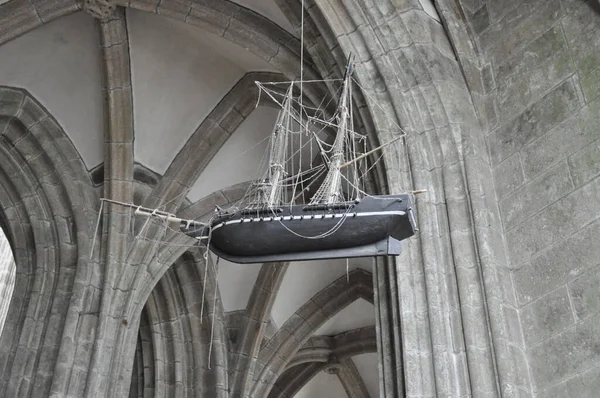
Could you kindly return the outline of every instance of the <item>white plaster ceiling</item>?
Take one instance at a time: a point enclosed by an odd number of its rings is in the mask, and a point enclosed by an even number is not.
[[[370,303],[363,299],[358,299],[339,312],[322,325],[315,333],[315,335],[334,335],[349,330],[375,325],[375,313],[374,306]]]
[[[379,397],[379,386],[377,354],[375,353],[366,353],[351,357],[369,393],[371,398]]]
[[[339,379],[336,375],[331,375],[324,372],[319,372],[316,376],[311,379],[293,398],[346,398],[348,397]]]
[[[240,47],[212,33],[184,23],[154,14],[128,9],[127,14],[130,39],[136,139],[135,144],[136,160],[158,173],[163,174],[176,154],[203,120],[230,89],[249,71],[266,71],[272,69],[267,63]]]
[[[235,184],[252,180],[259,178],[266,169],[266,163],[259,167],[268,147],[268,138],[271,134],[277,115],[277,110],[270,107],[262,106],[255,109],[241,124],[208,164],[204,171],[193,186],[188,195],[190,200],[195,201],[218,190],[229,187]]]
[[[440,18],[433,2],[433,0],[419,0],[420,3],[426,13],[439,22],[440,22]]]
[[[275,300],[272,311],[272,317],[276,325],[279,327],[299,308],[318,292],[329,285],[340,277],[346,275],[346,259],[339,259],[337,260],[307,261],[303,262],[293,262],[289,265],[280,287],[279,293]],[[368,258],[357,258],[349,260],[349,271],[358,268],[362,268],[371,272],[372,266],[372,259]],[[359,314],[351,313],[347,315],[353,317]]]
[[[42,26],[1,46],[0,47],[0,85],[19,87],[28,90],[57,120],[69,137],[82,157],[87,168],[91,169],[103,161],[103,118],[101,84],[101,53],[96,25],[92,17],[84,13],[75,13]]]
[[[294,29],[278,6],[277,5],[274,0],[232,0],[236,3],[254,11],[269,19],[277,24],[281,27],[285,29],[292,34],[295,34]]]
[[[235,264],[220,258],[218,272],[218,283],[224,310],[226,312],[237,310],[245,309],[247,304],[256,280],[261,268],[262,264]]]

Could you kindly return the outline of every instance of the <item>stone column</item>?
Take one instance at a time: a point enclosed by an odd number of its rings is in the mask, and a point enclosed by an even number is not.
[[[396,278],[395,263],[392,259],[384,258],[376,258],[374,266],[373,280],[374,292],[374,301],[376,317],[377,349],[379,368],[380,397],[397,397],[404,396],[404,382],[402,360],[402,341],[401,334],[398,291],[394,282]]]

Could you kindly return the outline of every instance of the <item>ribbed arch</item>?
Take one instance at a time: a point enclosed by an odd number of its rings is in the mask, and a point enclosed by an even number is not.
[[[331,336],[312,336],[297,352],[287,365],[286,370],[303,363],[316,362],[328,362],[332,356],[339,359],[343,359],[362,354],[376,352],[377,348],[375,325],[347,331]]]
[[[217,290],[216,307],[213,307],[216,284],[214,271],[209,267],[206,293],[203,289],[204,264],[199,257],[187,252],[163,276],[152,292],[142,312],[147,314],[147,324],[140,323],[140,337],[143,341],[142,328],[146,328],[151,337],[152,364],[153,386],[152,393],[156,396],[205,396],[223,397],[227,396],[227,339],[224,323],[224,317],[219,294]],[[211,332],[213,346],[210,350]],[[144,384],[150,384],[149,380],[144,380]],[[145,357],[147,350],[143,350]]]
[[[332,356],[325,361],[307,362],[288,368],[278,379],[270,393],[268,398],[292,398],[307,384],[316,376],[323,371],[337,376],[346,393],[348,398],[377,398],[370,396],[364,383],[354,363],[351,358],[339,358]]]
[[[250,395],[254,397],[266,397],[278,378],[284,371],[287,365],[293,358],[296,353],[321,325],[351,303],[360,298],[373,303],[373,295],[372,274],[361,269],[355,269],[346,276],[341,277],[315,295],[288,319],[260,351],[254,377],[254,385]]]
[[[87,236],[91,227],[89,210],[74,203],[96,203],[96,197],[81,158],[60,126],[26,90],[0,87],[0,191],[0,209],[4,214],[6,232],[13,244],[17,269],[15,289],[7,317],[7,324],[0,340],[0,364],[5,373],[0,376],[0,395],[47,395],[53,373],[57,353],[71,298],[71,291],[73,284],[85,277],[87,261],[79,253],[89,247]],[[29,362],[36,364],[27,370],[13,367],[15,363]],[[40,355],[53,359],[39,363]]]

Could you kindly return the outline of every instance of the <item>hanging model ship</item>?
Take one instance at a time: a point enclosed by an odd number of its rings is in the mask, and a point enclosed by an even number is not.
[[[200,240],[216,255],[234,263],[249,263],[395,255],[400,255],[400,241],[413,235],[415,228],[410,196],[406,194],[388,195],[367,195],[361,187],[362,179],[360,163],[365,163],[366,156],[383,147],[357,155],[356,148],[366,141],[365,137],[353,131],[352,100],[352,66],[349,62],[342,84],[337,110],[332,118],[320,117],[324,114],[302,105],[302,96],[293,97],[293,82],[279,101],[274,91],[267,89],[268,83],[256,84],[280,106],[276,124],[270,137],[269,156],[264,177],[252,184],[241,203],[236,207],[225,210],[218,208],[208,224],[181,222],[181,232]],[[302,155],[314,147],[321,156],[320,164],[302,168]],[[330,144],[316,132],[333,131],[335,138]],[[303,137],[309,137],[303,144]]]

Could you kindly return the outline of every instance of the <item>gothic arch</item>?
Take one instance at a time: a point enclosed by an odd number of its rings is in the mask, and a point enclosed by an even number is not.
[[[293,314],[288,319],[268,342],[261,349],[258,356],[253,385],[250,395],[254,397],[266,397],[269,393],[279,376],[284,372],[288,362],[292,359],[294,355],[319,327],[330,318],[354,301],[360,298],[373,303],[372,274],[359,268],[349,273],[348,278],[344,275],[319,292]]]
[[[495,201],[483,193],[495,191],[488,186],[491,176],[474,104],[443,28],[431,23],[416,2],[367,1],[308,0],[308,49],[315,63],[313,76],[338,76],[346,54],[353,50],[358,56],[360,67],[356,75],[369,94],[356,98],[361,120],[374,142],[390,140],[397,122],[408,131],[403,156],[396,152],[385,157],[385,168],[378,168],[374,177],[379,193],[427,187],[430,193],[417,199],[421,235],[405,245],[407,253],[397,263],[380,261],[376,269],[376,306],[382,326],[379,340],[391,344],[397,363],[384,362],[384,378],[406,386],[406,395],[418,396],[471,394],[490,395],[523,387],[512,365],[500,370],[493,358],[505,355],[510,344],[504,311],[512,289],[505,279],[498,250],[482,243],[501,239],[501,232],[488,228],[489,223],[497,225],[496,214],[484,211],[495,206]],[[37,157],[24,171],[5,159],[3,179],[13,181],[17,176],[30,183],[22,193],[14,185],[1,194],[3,207],[9,208],[9,233],[29,247],[61,248],[57,253],[46,250],[47,259],[59,255],[68,265],[80,261],[73,284],[89,286],[93,271],[84,260],[89,247],[89,222],[96,217],[87,210],[98,208],[93,190],[83,189],[85,200],[64,201],[75,206],[72,215],[52,200],[79,191],[66,188],[69,170],[39,188],[32,180],[57,176],[52,164],[50,177],[36,173],[44,157]],[[257,41],[238,35],[230,38],[282,68],[283,73],[294,75],[298,58],[297,39],[275,40],[273,25],[262,17],[235,18],[248,13],[228,3],[223,9],[208,1],[183,3],[167,0],[162,3],[118,3],[186,19],[200,10],[200,18],[193,23],[210,24],[210,28],[228,37],[231,32],[222,21],[232,22],[235,31],[259,31]],[[34,4],[10,1],[0,8],[15,11],[16,18],[1,21],[0,44],[45,22],[79,9],[75,2],[57,3],[43,0]],[[108,283],[96,289],[114,290],[116,298],[148,297],[151,291],[120,289],[154,284],[181,253],[164,251],[143,275],[128,273],[114,286]],[[81,374],[71,370],[77,350],[87,353],[90,342],[83,339],[73,350],[67,336],[60,344],[67,361],[55,368],[55,392],[79,393]],[[72,297],[68,318],[64,328],[80,331],[79,324],[97,330],[95,311],[99,303],[92,286],[84,297]],[[100,388],[127,368],[126,347],[118,347],[110,358],[112,374],[96,376],[85,388]],[[143,303],[136,304],[97,327],[98,335],[112,334],[122,315],[135,325]],[[9,390],[37,388],[44,392],[49,376],[43,373],[25,380],[23,386],[9,385]],[[12,225],[10,219],[32,223],[33,215],[43,217],[41,232]],[[300,8],[298,0],[277,0],[293,21],[299,18],[289,10]],[[129,259],[134,267],[148,261],[141,244]],[[118,175],[109,173],[110,191],[133,195],[115,180]],[[63,224],[77,226],[77,249],[70,240],[62,241],[72,230]],[[119,329],[117,338],[135,340],[132,330]],[[118,227],[120,216],[112,209],[106,221]],[[110,251],[122,254],[121,247],[109,238]],[[58,214],[55,229],[48,226],[50,215]],[[387,396],[405,387],[385,386]],[[18,249],[22,264],[35,264]],[[26,357],[22,349],[6,358]],[[487,318],[496,320],[490,334]],[[45,290],[51,279],[41,278]],[[70,285],[73,277],[65,275],[65,284]],[[111,391],[123,391],[122,382]],[[272,376],[263,371],[271,386]],[[19,126],[8,131],[18,135]],[[111,299],[101,299],[109,308]],[[181,213],[197,209],[191,205]],[[20,200],[25,192],[27,204]],[[95,341],[96,336],[82,336]],[[401,333],[393,328],[402,325]],[[52,366],[41,363],[40,369]],[[113,20],[103,22],[107,28]]]
[[[208,268],[206,291],[202,291],[205,263],[201,257],[188,252],[177,261],[163,276],[151,294],[144,309],[148,318],[148,326],[154,340],[152,348],[154,383],[154,393],[160,396],[167,396],[207,394],[216,397],[226,396],[228,381],[227,377],[228,357],[227,335],[224,326],[224,315],[212,267]],[[210,350],[211,338],[213,346]]]
[[[2,367],[5,371],[0,380],[0,393],[8,395],[47,394],[53,374],[57,352],[63,338],[61,330],[65,326],[69,304],[82,305],[71,295],[72,287],[86,277],[87,259],[84,254],[90,243],[86,236],[92,227],[90,221],[93,213],[83,204],[97,204],[88,174],[79,155],[62,129],[47,111],[25,90],[0,86],[0,124],[2,132],[0,136],[0,208],[4,214],[8,236],[14,248],[17,271],[15,288],[7,317],[8,321],[0,341]],[[29,361],[39,363],[41,355],[50,359],[27,371],[15,365]],[[20,377],[12,376],[16,372]]]

